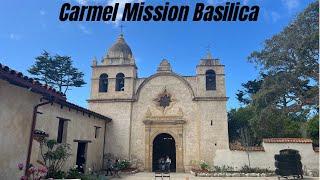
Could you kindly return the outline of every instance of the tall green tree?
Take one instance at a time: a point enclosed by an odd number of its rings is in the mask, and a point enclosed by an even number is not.
[[[239,102],[247,106],[229,112],[229,133],[232,127],[236,131],[231,133],[231,140],[235,139],[239,134],[239,129],[246,127],[251,129],[253,138],[261,142],[262,138],[275,137],[300,137],[304,136],[306,129],[309,136],[313,138],[317,142],[316,136],[319,131],[319,124],[314,120],[307,122],[313,114],[318,112],[319,102],[319,60],[319,16],[318,1],[312,3],[301,13],[286,27],[281,32],[266,40],[261,50],[252,52],[248,59],[258,67],[260,71],[260,77],[242,84],[243,88],[236,94]],[[239,128],[242,121],[246,121],[246,126]],[[252,114],[244,113],[244,109],[249,109]],[[238,119],[236,122],[232,119]]]
[[[56,88],[61,92],[66,93],[72,87],[80,87],[86,84],[83,79],[84,74],[74,67],[71,57],[67,56],[61,56],[59,55],[51,56],[48,52],[44,51],[40,56],[36,57],[35,64],[31,66],[28,70],[29,73],[34,76],[35,79],[43,83],[47,84]]]
[[[319,17],[318,0],[317,2],[312,3],[301,13],[297,17],[292,23],[285,27],[283,31],[275,35],[270,39],[266,40],[262,49],[262,50],[253,52],[249,57],[249,61],[255,63],[260,69],[262,74],[267,74],[258,93],[255,94],[253,98],[255,102],[260,108],[273,110],[280,109],[284,112],[290,114],[294,113],[298,115],[307,114],[315,110],[318,110],[319,102],[318,98],[319,74],[319,64],[318,60],[319,56]]]

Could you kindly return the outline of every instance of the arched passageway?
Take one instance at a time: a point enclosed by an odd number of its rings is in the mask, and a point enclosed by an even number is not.
[[[162,158],[166,159],[166,155],[167,156],[171,159],[170,171],[175,173],[176,169],[176,147],[175,140],[171,135],[166,133],[163,133],[156,136],[153,141],[152,165],[152,171],[156,171],[161,170],[159,163],[160,159]]]

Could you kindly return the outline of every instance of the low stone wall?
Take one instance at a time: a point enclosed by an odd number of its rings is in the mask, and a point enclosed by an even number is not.
[[[214,166],[230,166],[234,168],[234,170],[240,170],[244,165],[249,165],[249,160],[251,168],[259,168],[264,169],[275,170],[275,164],[274,155],[279,153],[280,150],[287,149],[293,149],[298,150],[301,156],[301,163],[302,161],[304,171],[307,172],[314,171],[317,175],[319,171],[318,169],[319,165],[319,152],[314,150],[311,142],[300,142],[296,141],[288,142],[284,141],[282,142],[263,142],[263,148],[260,150],[253,150],[245,151],[244,149],[236,150],[217,150],[214,160]]]

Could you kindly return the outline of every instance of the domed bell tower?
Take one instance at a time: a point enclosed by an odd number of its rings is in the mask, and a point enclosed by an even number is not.
[[[115,42],[108,50],[100,65],[95,58],[93,61],[92,68],[91,91],[90,99],[88,100],[90,109],[97,112],[112,118],[112,122],[107,126],[106,144],[107,144],[105,153],[110,153],[119,157],[128,158],[129,154],[129,136],[131,120],[132,104],[134,100],[134,92],[137,75],[137,69],[131,49],[125,40],[123,34],[120,34]]]

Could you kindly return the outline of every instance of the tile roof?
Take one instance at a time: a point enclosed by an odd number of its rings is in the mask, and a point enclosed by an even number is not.
[[[0,63],[0,79],[3,79],[15,85],[29,89],[34,92],[41,94],[45,96],[58,98],[59,99],[66,100],[66,98],[64,94],[55,90],[53,87],[49,86],[46,84],[42,84],[38,81],[33,79],[34,78],[28,78],[30,77],[24,75],[20,72],[18,72],[9,68],[8,66],[5,66]]]
[[[262,142],[267,143],[312,143],[312,140],[311,139],[303,138],[267,138],[262,140],[264,141]]]
[[[87,114],[90,116],[92,115],[92,116],[109,121],[111,121],[111,118],[102,115],[85,108],[79,106],[75,104],[68,102],[66,98],[65,94],[55,90],[54,88],[47,85],[42,84],[38,81],[34,80],[34,79],[24,75],[20,72],[11,69],[7,66],[5,66],[0,63],[0,79],[2,79],[14,85],[29,89],[31,91],[42,95],[47,98],[54,98],[55,100],[54,102],[66,107],[72,108]]]
[[[229,144],[229,146],[230,150],[235,151],[264,151],[264,147],[260,146],[253,146],[245,147],[239,144],[236,144],[233,143]]]

